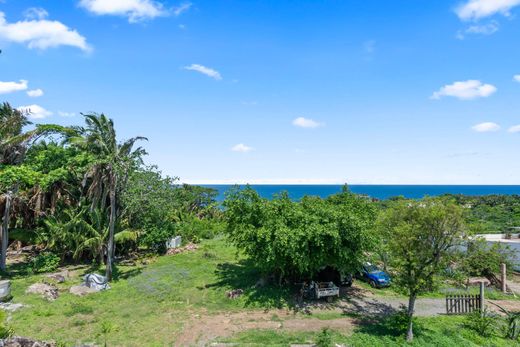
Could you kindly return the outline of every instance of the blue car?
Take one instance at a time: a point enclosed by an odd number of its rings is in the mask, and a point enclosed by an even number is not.
[[[368,282],[372,287],[376,288],[380,288],[390,286],[391,282],[390,276],[384,271],[380,269],[374,265],[370,263],[365,263],[362,267],[360,271],[359,276],[364,280]]]

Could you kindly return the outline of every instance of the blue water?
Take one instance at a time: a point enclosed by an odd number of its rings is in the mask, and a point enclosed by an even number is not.
[[[471,195],[472,196],[497,194],[510,195],[520,195],[520,185],[349,185],[350,190],[355,193],[367,195],[379,199],[386,199],[397,196],[403,196],[407,198],[418,199],[428,196],[436,196],[448,193],[455,194]],[[274,194],[287,191],[291,199],[298,200],[306,195],[319,196],[323,198],[341,192],[342,185],[251,185],[263,198],[272,198]],[[222,202],[225,197],[225,192],[230,189],[234,185],[206,185],[206,187],[217,189],[219,193],[217,200]]]

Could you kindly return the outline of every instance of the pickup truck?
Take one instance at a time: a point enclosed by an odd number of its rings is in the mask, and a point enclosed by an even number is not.
[[[339,297],[340,289],[332,282],[316,282],[313,281],[309,284],[304,284],[302,289],[305,297],[313,299],[317,299],[326,298],[326,300],[330,302],[335,297]]]

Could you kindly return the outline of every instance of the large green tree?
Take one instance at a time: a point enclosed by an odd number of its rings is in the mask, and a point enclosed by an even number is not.
[[[466,236],[466,228],[464,222],[464,210],[454,202],[443,199],[432,199],[428,198],[420,201],[396,201],[385,211],[381,215],[378,224],[382,237],[381,242],[386,242],[391,267],[394,272],[394,284],[408,295],[409,299],[408,308],[408,320],[407,341],[413,341],[413,318],[416,299],[419,294],[433,290],[436,285],[435,279],[437,274],[446,267],[456,252],[458,246],[462,244]]]
[[[88,152],[95,158],[86,175],[83,182],[87,190],[87,195],[91,202],[93,208],[99,208],[109,210],[109,227],[106,266],[106,276],[108,280],[112,280],[113,258],[115,249],[114,238],[118,215],[119,199],[121,193],[125,188],[129,173],[142,164],[142,158],[146,151],[140,147],[134,149],[134,144],[140,140],[147,140],[143,137],[135,137],[123,142],[118,142],[113,121],[103,114],[85,114],[86,127],[78,129],[78,135],[70,138],[71,143]]]
[[[326,199],[315,197],[305,197],[299,202],[291,201],[287,194],[280,195],[271,200],[261,198],[251,187],[241,190],[237,189],[230,193],[224,203],[227,226],[227,233],[231,241],[257,264],[264,273],[277,275],[280,283],[284,277],[300,278],[312,276],[325,266],[331,266],[343,271],[355,271],[364,259],[366,254],[373,246],[372,228],[375,217],[375,211],[372,204],[369,200],[346,191]]]

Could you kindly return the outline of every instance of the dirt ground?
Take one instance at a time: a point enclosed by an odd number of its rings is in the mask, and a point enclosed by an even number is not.
[[[367,317],[379,317],[394,312],[407,303],[405,298],[391,298],[376,296],[358,287],[354,286],[345,293],[345,297],[332,303],[316,302],[305,304],[296,311],[287,309],[281,310],[253,311],[208,315],[201,313],[193,313],[191,318],[185,325],[183,330],[177,338],[176,346],[204,346],[218,338],[223,338],[231,336],[239,332],[254,329],[265,329],[285,331],[319,331],[326,327],[345,333],[351,332],[358,322],[356,315]],[[417,316],[430,316],[445,314],[445,298],[419,298],[416,303],[416,308],[415,312]],[[487,304],[490,309],[499,312],[499,308],[492,304],[496,303],[509,310],[520,310],[520,300],[488,300]],[[315,316],[326,313],[333,314],[331,319],[320,319]]]

